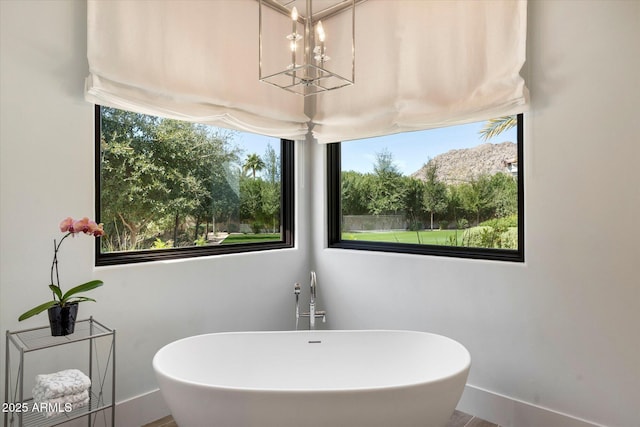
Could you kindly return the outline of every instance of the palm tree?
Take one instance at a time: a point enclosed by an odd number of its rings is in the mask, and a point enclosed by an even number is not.
[[[517,118],[516,114],[511,116],[505,116],[488,120],[484,127],[479,131],[482,139],[486,141],[516,126],[517,124]]]
[[[257,170],[258,171],[265,169],[265,164],[258,154],[253,154],[248,155],[243,167],[243,171],[246,173],[250,169],[252,172],[252,176],[255,180]]]

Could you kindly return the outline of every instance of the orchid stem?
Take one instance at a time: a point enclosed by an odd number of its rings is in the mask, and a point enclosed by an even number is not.
[[[56,239],[54,239],[54,255],[52,264],[51,269],[51,283],[59,288],[60,286],[58,266],[57,254],[62,243],[71,233],[70,231],[61,239],[59,243],[56,242]],[[56,294],[53,292],[54,301],[56,298]],[[54,280],[54,268],[55,270],[55,283]]]

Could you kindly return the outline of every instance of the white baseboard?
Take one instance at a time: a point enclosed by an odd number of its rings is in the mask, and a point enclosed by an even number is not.
[[[158,388],[152,391],[118,403],[116,407],[116,421],[115,425],[119,427],[139,427],[167,416],[170,412]]]
[[[152,391],[117,403],[115,411],[115,426],[120,427],[140,427],[157,420],[166,417],[170,412],[163,399],[159,390],[157,389]],[[111,412],[109,409],[98,413],[94,424],[96,427],[111,426]],[[86,417],[63,423],[62,427],[86,427],[87,423]]]
[[[594,423],[546,408],[498,394],[475,386],[467,384],[457,408],[459,410],[505,427],[545,426],[562,427],[606,427]]]
[[[467,384],[457,408],[459,410],[505,427],[549,426],[558,427],[607,427],[602,425],[591,422],[549,409],[518,400],[471,385]],[[157,389],[150,392],[116,403],[116,427],[139,427],[167,416],[170,412],[161,395],[160,391]],[[75,427],[74,423],[68,423],[64,427]],[[101,425],[101,418],[96,425]],[[87,424],[83,423],[78,426]]]
[[[117,403],[115,411],[115,426],[120,427],[140,427],[164,417],[170,414],[169,410],[164,401],[158,388],[157,389],[152,391]],[[111,426],[111,409],[96,413],[95,423],[93,423],[96,427]],[[86,427],[87,423],[86,417],[63,423],[62,427]]]

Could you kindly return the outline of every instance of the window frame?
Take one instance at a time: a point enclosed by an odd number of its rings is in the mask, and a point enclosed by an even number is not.
[[[341,206],[341,142],[327,144],[327,184],[328,248],[346,249],[419,255],[426,255],[473,259],[515,262],[525,262],[524,248],[525,244],[524,235],[525,222],[524,213],[524,195],[523,114],[517,114],[517,146],[518,164],[517,179],[518,199],[517,204],[518,226],[518,250],[487,248],[461,247],[366,241],[342,240],[341,235],[341,219],[342,215]]]
[[[95,266],[104,266],[190,258],[291,248],[295,246],[294,234],[295,216],[295,141],[286,139],[280,139],[281,188],[280,222],[282,237],[280,241],[249,243],[226,245],[216,245],[170,248],[153,250],[143,250],[102,253],[100,239],[95,239]],[[95,105],[95,153],[95,212],[96,222],[101,223],[101,206],[101,114],[100,105]]]

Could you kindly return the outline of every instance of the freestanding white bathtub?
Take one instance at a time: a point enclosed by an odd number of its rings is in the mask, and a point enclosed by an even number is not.
[[[470,366],[470,355],[462,345],[452,339],[429,333],[405,331],[339,331],[248,332],[208,334],[190,337],[168,344],[157,352],[153,360],[153,365],[162,395],[179,427],[337,427],[438,427],[446,424],[461,397]]]

